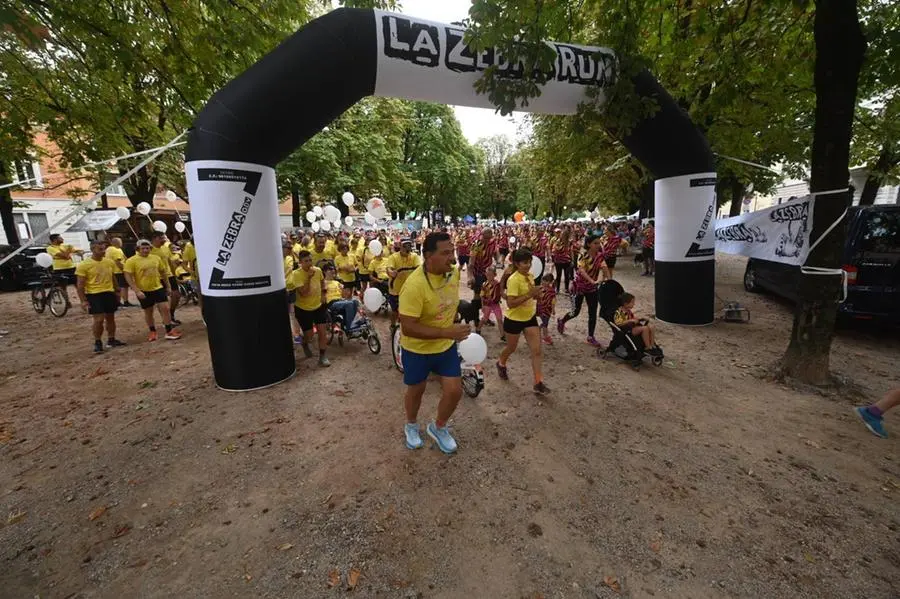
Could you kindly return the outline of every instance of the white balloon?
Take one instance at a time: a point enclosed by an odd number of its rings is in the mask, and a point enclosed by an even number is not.
[[[170,190],[167,190],[165,194],[165,198],[170,202],[175,202],[177,198],[177,196],[174,191]]]
[[[487,358],[487,344],[484,338],[477,333],[473,333],[458,344],[459,353],[465,363],[472,365],[479,365]]]
[[[45,252],[38,254],[35,258],[38,265],[44,268],[49,268],[52,264],[53,260],[51,255]]]
[[[387,208],[383,199],[377,197],[373,197],[366,203],[367,212],[372,215],[376,219],[381,219],[386,217],[387,213]]]
[[[318,223],[321,231],[327,232],[331,230],[331,222],[327,220],[323,220]]]
[[[167,231],[167,227],[166,223],[160,220],[156,220],[158,221],[154,221],[152,227],[154,231],[161,232],[165,233]]]
[[[312,211],[315,215],[315,216],[320,217],[323,215],[323,210],[321,206],[315,206]]]
[[[346,216],[344,220],[345,224],[349,227],[353,225],[353,217],[349,216]]]
[[[542,265],[539,259],[533,256],[530,268],[530,274],[535,278],[541,274],[542,270]]]
[[[383,247],[380,241],[376,239],[374,239],[369,242],[369,247],[368,245],[370,251],[374,256],[378,256],[382,254]]]
[[[373,287],[366,288],[363,298],[363,303],[367,310],[374,313],[380,308],[384,301],[384,297],[380,290]]]
[[[120,220],[125,220],[129,219],[131,214],[129,209],[126,207],[116,207],[116,213]]]
[[[516,242],[516,240],[515,236],[511,236],[508,241],[509,241],[510,244],[515,244]]]
[[[333,222],[338,222],[341,218],[340,210],[330,204],[324,208],[324,215],[327,220]]]
[[[185,231],[186,227],[184,223],[180,221],[177,221],[174,225],[175,230],[180,233],[182,233]]]
[[[342,200],[345,205],[349,207],[353,205],[355,200],[354,195],[350,192],[344,192],[342,195]]]
[[[320,222],[314,222],[311,224],[311,228],[314,232],[318,232],[320,229]],[[326,221],[321,221],[324,222]]]
[[[306,220],[311,223],[315,222],[317,217],[315,213],[312,211],[308,211],[305,216]]]
[[[142,215],[147,215],[151,212],[151,207],[149,203],[145,202],[141,202],[136,206],[136,210]]]
[[[367,212],[364,217],[366,223],[370,225],[374,225],[377,223],[377,219]]]

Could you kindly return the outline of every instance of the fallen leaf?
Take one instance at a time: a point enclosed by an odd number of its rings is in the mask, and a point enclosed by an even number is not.
[[[331,588],[337,586],[340,582],[341,577],[340,573],[337,569],[333,569],[328,576],[328,587]]]
[[[234,453],[237,449],[233,444],[228,444],[222,449],[221,453],[226,455]]]
[[[621,593],[621,587],[617,577],[613,576],[606,576],[603,581],[607,586],[617,593]]]
[[[815,561],[814,558],[809,554],[808,553],[804,553],[804,557],[807,562],[811,564],[816,562]]]
[[[334,393],[335,396],[339,397],[343,397],[347,396],[352,395],[352,391],[338,390],[337,389]]]
[[[353,590],[356,586],[358,582],[361,572],[354,568],[350,570],[348,575],[347,590]]]
[[[244,577],[245,581],[249,582],[252,580],[252,576],[249,574],[245,574]]]
[[[95,378],[102,375],[107,374],[109,373],[101,367],[99,367],[89,375],[88,378]]]
[[[114,533],[112,538],[117,538],[123,536],[129,532],[131,528],[127,525],[123,525],[123,526],[118,527]]]
[[[661,549],[661,541],[657,540],[652,542],[651,541],[650,547],[652,551],[656,553],[660,553]]]
[[[90,512],[89,517],[89,521],[93,521],[97,519],[103,515],[108,508],[105,506],[101,506],[97,508]]]
[[[822,448],[819,444],[814,441],[809,439],[805,439],[805,444],[811,447],[818,449]]]
[[[278,548],[279,551],[286,551],[292,548],[294,546],[290,543],[285,543],[281,545]]]
[[[13,512],[9,513],[7,520],[7,525],[11,525],[20,521],[27,515],[27,511],[19,511],[17,512]]]

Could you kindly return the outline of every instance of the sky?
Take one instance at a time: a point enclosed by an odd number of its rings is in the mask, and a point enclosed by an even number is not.
[[[513,117],[503,117],[489,109],[453,106],[465,137],[473,144],[482,138],[500,134],[508,136],[512,140],[520,139],[527,136],[527,130],[522,135],[517,131],[525,122],[524,113],[514,113]],[[443,23],[459,21],[467,17],[470,0],[401,0],[402,8],[398,11],[410,16],[418,17]]]

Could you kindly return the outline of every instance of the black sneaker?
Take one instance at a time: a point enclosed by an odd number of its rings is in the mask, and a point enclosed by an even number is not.
[[[533,389],[536,394],[541,395],[546,395],[550,393],[550,389],[542,382],[534,385]]]
[[[301,346],[303,350],[304,354],[306,358],[312,358],[313,354],[313,353],[308,344],[304,343]]]
[[[97,340],[94,345],[94,350],[93,348],[94,353],[101,353],[105,350],[103,350],[103,345],[101,341]]]
[[[120,347],[127,345],[127,344],[116,339],[110,338],[112,339],[108,339],[106,346],[107,348],[111,348]]]
[[[501,380],[509,380],[508,374],[506,366],[502,366],[498,361],[496,364],[498,375]]]
[[[126,308],[134,307],[136,305],[129,302],[130,301],[126,301],[121,304],[121,307]]]
[[[178,326],[182,325],[182,322],[179,320],[173,318],[172,320],[171,318],[171,323],[176,326]]]

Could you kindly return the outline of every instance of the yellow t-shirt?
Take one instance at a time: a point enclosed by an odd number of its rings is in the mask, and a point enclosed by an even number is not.
[[[310,250],[313,265],[317,267],[322,260],[334,261],[336,253],[333,249],[329,249],[326,243],[325,249],[320,253],[314,248]]]
[[[122,267],[120,267],[116,260],[120,260],[123,266],[126,259],[125,256],[124,251],[114,246],[109,246],[105,252],[105,257],[113,261],[115,268],[114,273],[122,273],[123,271]]]
[[[396,276],[391,283],[389,287],[389,294],[399,296],[403,288],[405,282],[408,278],[413,270],[421,265],[421,261],[419,255],[411,252],[406,258],[399,252],[391,255],[387,260],[387,267],[398,272]]]
[[[399,313],[404,316],[417,317],[422,325],[440,328],[450,328],[453,324],[459,302],[459,289],[460,273],[455,266],[448,276],[430,275],[427,282],[423,268],[417,268],[406,280],[399,297]],[[448,350],[455,342],[451,339],[420,339],[401,334],[401,347],[405,350],[421,354],[437,354]]]
[[[191,273],[191,278],[194,280],[199,280],[199,274],[196,262],[197,258],[196,249],[192,243],[188,242],[185,245],[183,252],[183,258],[186,266]]]
[[[295,304],[298,308],[307,311],[316,311],[322,304],[322,295],[321,290],[324,277],[321,269],[314,266],[308,272],[302,269],[294,270],[287,282],[287,290],[292,290],[297,289]],[[299,289],[306,285],[307,281],[310,281],[309,292],[305,295],[300,294]]]
[[[128,259],[125,263],[124,272],[132,274],[139,289],[144,292],[148,292],[157,290],[163,287],[161,279],[169,276],[169,268],[158,255],[150,254],[146,258],[136,254]]]
[[[336,255],[337,253],[337,248],[335,243],[334,240],[328,239],[326,242],[325,247],[325,251],[328,252],[332,253],[332,255]]]
[[[65,244],[58,245],[60,246],[52,245],[48,246],[46,250],[48,254],[50,254],[53,259],[52,268],[54,270],[62,270],[74,268],[75,265],[70,256],[69,258],[59,258],[57,257],[60,252],[70,252],[74,251],[73,245]]]
[[[371,259],[368,266],[368,270],[373,278],[380,281],[385,282],[388,280],[387,267],[387,259],[380,255]]]
[[[302,250],[307,249],[300,243],[298,242],[293,244],[292,250],[295,255],[298,255]]]
[[[170,270],[170,261],[173,256],[170,247],[165,244],[158,248],[154,247],[151,248],[150,253],[152,255],[158,256],[166,267]]]
[[[534,287],[534,282],[530,275],[522,275],[520,272],[516,272],[508,278],[506,290],[507,296],[512,297],[523,296],[529,294]],[[522,322],[527,322],[536,315],[536,299],[532,298],[514,308],[507,308],[506,317],[512,320]]]
[[[347,257],[339,254],[334,258],[338,277],[343,283],[354,283],[356,279],[355,267],[356,269],[356,257],[352,254],[348,252]],[[344,272],[340,269],[348,267],[353,268],[353,272]]]
[[[364,243],[360,243],[355,252],[359,275],[365,275],[371,274],[368,266],[371,260],[371,253],[368,248]]]
[[[295,268],[295,263],[293,255],[289,255],[284,257],[283,261],[284,273],[286,282],[291,275]]]
[[[76,267],[76,276],[85,278],[85,290],[86,294],[96,294],[106,292],[115,292],[115,287],[113,274],[117,265],[110,259],[105,257],[100,260],[95,260],[92,256],[79,263]]]
[[[340,282],[336,280],[331,280],[325,282],[326,288],[326,303],[341,299],[342,286]]]

